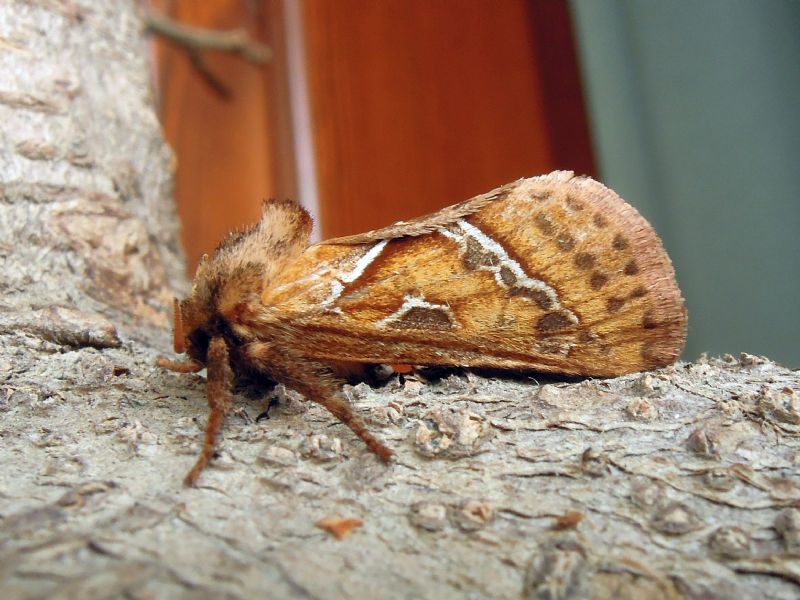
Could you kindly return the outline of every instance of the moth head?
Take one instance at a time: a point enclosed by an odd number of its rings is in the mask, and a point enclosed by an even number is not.
[[[243,313],[242,307],[258,305],[263,290],[286,265],[300,255],[307,246],[312,224],[311,218],[303,208],[291,201],[270,200],[263,203],[261,219],[258,223],[245,229],[231,232],[220,242],[211,257],[204,255],[196,270],[190,296],[174,302],[174,350],[179,353],[185,352],[192,358],[205,364],[210,339],[215,336],[230,337],[236,317]]]

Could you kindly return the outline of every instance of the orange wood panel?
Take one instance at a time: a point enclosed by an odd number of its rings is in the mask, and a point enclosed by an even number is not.
[[[416,216],[469,197],[516,178],[546,172],[569,161],[569,153],[553,141],[553,126],[548,124],[548,104],[535,35],[538,28],[546,28],[525,0],[505,0],[501,2],[468,2],[461,0],[384,0],[376,3],[359,0],[304,0],[303,9],[306,55],[324,237],[347,234],[383,225],[397,219]],[[575,170],[591,169],[586,129],[572,141],[583,149]],[[561,5],[560,20],[568,19],[563,1],[552,0]],[[569,76],[577,83],[575,64]]]
[[[584,99],[578,64],[577,51],[569,9],[566,0],[527,0],[529,24],[534,46],[534,56],[542,85],[543,99],[548,135],[554,161],[554,168],[572,170],[581,174],[597,176],[589,131],[588,116]]]
[[[289,196],[295,193],[291,164],[292,152],[285,149],[290,137],[286,120],[279,116],[287,111],[285,95],[272,92],[286,87],[276,84],[275,79],[286,75],[280,70],[280,57],[265,66],[249,64],[239,56],[220,52],[204,52],[203,56],[207,70],[226,90],[223,95],[206,81],[191,63],[185,50],[162,40],[158,42],[157,56],[161,116],[166,136],[177,157],[176,194],[183,231],[183,240],[191,273],[202,254],[211,251],[224,234],[258,219],[261,199],[272,196]],[[246,27],[253,37],[274,44],[280,33],[279,2],[255,3],[238,0],[217,0],[205,2],[180,0],[161,4],[171,6],[170,15],[184,23],[220,30]],[[282,44],[279,39],[276,48],[280,49]]]

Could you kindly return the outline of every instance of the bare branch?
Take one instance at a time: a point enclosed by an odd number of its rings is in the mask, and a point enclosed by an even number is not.
[[[148,7],[143,7],[143,18],[147,31],[164,37],[186,48],[192,54],[205,50],[216,50],[241,54],[245,60],[257,64],[263,64],[272,59],[272,51],[270,47],[255,40],[242,28],[225,31],[216,31],[184,24],[177,21],[160,12]]]

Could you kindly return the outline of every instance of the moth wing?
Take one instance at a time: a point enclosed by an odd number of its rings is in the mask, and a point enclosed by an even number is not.
[[[406,221],[399,221],[380,229],[354,235],[330,239],[322,243],[328,245],[346,245],[351,246],[404,237],[414,237],[434,232],[438,229],[481,210],[485,206],[502,198],[520,182],[515,182],[477,196],[458,204],[446,207],[427,215]],[[570,178],[574,176],[572,172],[553,172],[550,176],[558,176]]]
[[[560,172],[519,181],[423,219],[393,225],[379,231],[311,246],[262,292],[266,318],[282,323],[309,358],[335,361],[378,362],[525,369],[587,375],[612,375],[663,366],[677,359],[685,339],[686,314],[670,261],[650,225],[614,193],[593,180]]]

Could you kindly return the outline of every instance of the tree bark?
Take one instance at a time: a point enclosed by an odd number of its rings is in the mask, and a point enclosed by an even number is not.
[[[385,467],[324,410],[278,388],[270,420],[255,421],[270,399],[236,396],[241,410],[229,418],[218,456],[193,490],[180,484],[199,450],[205,418],[204,376],[167,373],[153,367],[155,356],[170,349],[169,298],[186,290],[171,191],[172,162],[153,109],[139,17],[132,2],[13,1],[0,5],[0,252],[3,262],[0,279],[0,591],[4,598],[229,596],[236,597],[511,598],[796,597],[800,591],[800,375],[759,357],[710,359],[611,380],[542,381],[451,373],[442,377],[394,376],[380,389],[361,384],[347,389],[357,411],[396,452],[396,460]]]

